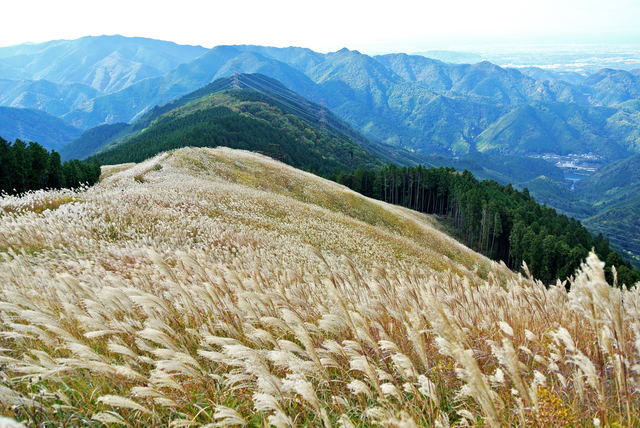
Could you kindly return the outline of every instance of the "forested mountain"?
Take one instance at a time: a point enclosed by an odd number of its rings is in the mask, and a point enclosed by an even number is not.
[[[592,175],[576,182],[574,191],[560,182],[551,180],[545,177],[540,177],[525,183],[519,187],[526,186],[538,202],[548,205],[567,215],[580,219],[582,224],[595,234],[603,234],[624,257],[640,268],[640,197],[640,179],[638,175],[640,168],[640,155],[635,155],[629,158],[604,166]]]
[[[453,158],[444,156],[423,156],[423,165],[431,167],[451,167],[458,171],[468,170],[479,180],[491,180],[504,185],[511,184],[519,188],[527,187],[533,180],[544,179],[568,191],[563,171],[553,164],[542,159],[518,156],[495,156],[476,152],[472,152],[465,156]]]
[[[612,105],[619,104],[626,101],[639,99],[640,95],[640,70],[634,70],[630,71],[607,69],[603,69],[598,72],[588,77],[582,85],[591,89],[593,99],[599,102],[603,105]]]
[[[69,159],[74,157],[83,158],[93,153],[125,142],[143,131],[162,115],[203,97],[237,86],[257,91],[271,104],[290,114],[294,114],[312,127],[319,129],[323,128],[330,134],[358,142],[361,146],[385,160],[403,166],[422,164],[433,167],[448,166],[461,171],[467,169],[480,179],[491,179],[503,184],[522,184],[543,175],[557,183],[564,183],[564,178],[561,170],[550,163],[540,159],[525,158],[516,156],[492,156],[474,152],[456,159],[442,156],[420,156],[397,147],[386,145],[370,140],[357,132],[330,111],[294,93],[278,82],[259,74],[238,74],[237,77],[221,78],[200,89],[162,106],[155,107],[131,125],[122,124],[104,125],[89,130],[81,137],[61,150],[63,159]]]
[[[640,188],[640,155],[635,155],[624,160],[606,166],[597,171],[594,175],[580,182],[577,187],[581,194],[591,200],[595,200],[602,197],[607,191],[612,201],[626,199],[633,193]],[[628,193],[617,193],[623,190]]]
[[[594,99],[591,87],[574,86],[564,82],[535,81],[516,70],[504,69],[486,62],[470,65],[452,65],[422,57],[402,54],[381,56],[374,58],[394,73],[382,73],[374,67],[348,67],[342,64],[349,59],[354,63],[364,63],[368,57],[350,51],[338,51],[332,61],[341,73],[323,69],[322,84],[326,87],[341,87],[339,98],[327,98],[329,107],[352,122],[367,135],[424,153],[437,153],[449,155],[460,155],[476,150],[507,154],[524,154],[548,152],[567,153],[581,153],[594,152],[611,159],[619,159],[637,151],[637,136],[634,131],[640,124],[636,109],[619,107],[612,108],[596,107],[603,102]]]
[[[47,149],[53,149],[58,150],[78,137],[82,132],[76,128],[71,126],[58,118],[38,110],[3,107],[0,107],[0,135],[10,140],[19,139],[38,142]]]
[[[255,52],[267,57],[283,62],[301,71],[305,74],[325,60],[325,54],[319,53],[307,48],[294,47],[280,48],[276,48],[264,46],[250,45],[234,45],[235,48],[243,52]]]
[[[83,158],[93,153],[117,146],[135,137],[157,122],[162,115],[173,115],[172,111],[177,110],[196,100],[236,87],[254,91],[262,103],[266,103],[281,110],[282,114],[295,117],[296,121],[301,121],[329,138],[357,143],[356,151],[366,150],[378,158],[404,165],[416,165],[424,162],[424,159],[400,148],[386,145],[370,140],[357,132],[353,128],[322,106],[312,102],[291,91],[277,81],[260,74],[239,74],[233,77],[220,78],[204,87],[162,106],[156,106],[131,125],[114,124],[97,127],[85,132],[83,136],[66,147],[62,152],[64,158],[78,157]],[[282,127],[283,120],[271,120],[272,125],[286,132],[290,132]],[[325,155],[332,157],[336,155],[329,148]],[[219,101],[217,105],[231,106],[229,102]],[[245,111],[247,115],[252,111]],[[350,160],[348,164],[353,164]]]
[[[326,119],[330,115],[322,110],[321,106],[300,100],[283,86],[277,82],[259,75],[243,75],[233,79],[221,79],[189,96],[152,111],[120,135],[128,133],[128,137],[111,143],[107,150],[92,156],[103,164],[139,162],[160,152],[187,146],[206,147],[223,146],[261,152],[297,167],[309,169],[324,175],[330,175],[364,165],[377,169],[384,164],[381,158],[364,148],[347,134],[336,127],[341,122],[333,116],[331,123]],[[278,93],[249,88],[245,84],[263,88],[267,84]],[[231,85],[233,80],[246,89],[220,90]],[[345,124],[341,126],[354,137],[358,135]]]
[[[595,153],[609,160],[622,159],[640,150],[640,140],[638,130],[640,126],[640,111],[622,107],[590,107],[567,103],[556,103],[550,104],[534,103],[520,105],[510,108],[495,122],[490,125],[477,137],[476,148],[480,151],[498,151],[502,153],[518,153],[522,154],[543,153],[554,153],[564,155],[575,153]]]
[[[192,60],[209,50],[198,46],[181,46],[174,43],[142,38],[131,38],[119,36],[102,36],[98,37],[85,37],[75,40],[60,40],[37,44],[27,44],[0,48],[0,106],[31,108],[45,111],[60,118],[78,108],[90,109],[94,106],[92,100],[107,93],[116,92],[140,81],[164,75],[181,64]],[[121,114],[117,108],[110,111],[101,111],[100,121],[95,124],[118,121]],[[125,97],[118,97],[122,107],[134,105]],[[123,112],[122,120],[129,120]],[[76,126],[80,123],[66,120]],[[148,90],[150,86],[142,85]]]
[[[552,70],[538,67],[521,67],[516,69],[526,75],[536,80],[543,81],[552,81],[561,80],[574,85],[578,85],[584,82],[587,78],[587,76],[577,72]]]
[[[118,121],[129,122],[136,120],[149,109],[185,95],[202,87],[220,77],[232,75],[237,69],[247,73],[262,73],[278,80],[301,95],[311,99],[318,99],[319,95],[313,82],[301,72],[288,65],[253,52],[245,53],[233,47],[222,46],[211,49],[204,55],[189,63],[181,65],[164,76],[142,81],[116,93],[98,97],[90,101],[83,106],[68,113],[63,117],[67,121],[85,129],[104,123],[113,123]]]
[[[582,222],[593,231],[600,232],[609,236],[611,241],[624,250],[632,257],[636,265],[640,265],[640,155],[635,155],[627,159],[606,166],[599,170],[592,176],[578,183],[576,187],[576,199],[588,202],[595,209],[593,214]]]
[[[401,54],[388,54],[374,58],[390,69],[399,74],[407,81],[423,82],[429,90],[439,93],[445,93],[449,91],[461,95],[468,96],[477,101],[489,104],[503,105],[524,103],[533,101],[556,102],[554,101],[588,102],[580,97],[576,88],[566,82],[551,82],[539,81],[529,77],[514,69],[503,68],[485,61],[474,64],[451,65],[420,56]]]

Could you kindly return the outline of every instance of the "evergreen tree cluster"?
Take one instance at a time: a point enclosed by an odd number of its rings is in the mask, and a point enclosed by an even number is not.
[[[96,161],[90,164],[82,162],[76,159],[62,162],[59,154],[54,149],[50,152],[36,142],[25,143],[17,138],[13,144],[0,137],[0,193],[13,195],[29,191],[48,188],[53,189],[77,187],[85,183],[90,185],[96,183],[100,177],[100,164]]]
[[[399,167],[392,164],[376,171],[359,168],[350,174],[339,173],[335,178],[339,182],[367,196],[419,211],[444,217],[453,228],[459,240],[469,247],[495,260],[501,260],[512,269],[519,269],[524,261],[533,275],[548,284],[557,278],[565,279],[572,275],[592,249],[606,264],[607,279],[613,284],[613,272],[611,267],[615,266],[619,283],[630,285],[640,281],[640,272],[609,247],[609,240],[601,235],[592,236],[579,221],[557,213],[554,209],[539,204],[530,196],[526,187],[521,193],[510,185],[504,186],[492,180],[478,181],[469,171],[459,172],[452,168]]]

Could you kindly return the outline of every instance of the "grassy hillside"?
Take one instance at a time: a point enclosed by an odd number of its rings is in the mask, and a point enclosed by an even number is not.
[[[42,192],[0,201],[0,357],[2,364],[0,413],[31,425],[224,426],[441,426],[462,425],[591,426],[597,418],[603,425],[638,425],[640,409],[631,392],[640,385],[617,361],[638,365],[640,356],[632,344],[640,338],[631,327],[640,299],[637,291],[621,291],[603,283],[601,266],[592,258],[567,293],[562,285],[548,289],[491,263],[442,234],[430,217],[361,197],[343,187],[254,154],[226,149],[184,149],[138,164],[106,168],[101,184],[82,192]]]

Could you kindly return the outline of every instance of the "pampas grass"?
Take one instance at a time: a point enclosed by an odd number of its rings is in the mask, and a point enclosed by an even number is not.
[[[640,424],[640,296],[636,287],[612,288],[604,279],[603,264],[592,254],[568,284],[545,285],[521,276],[466,249],[438,231],[430,217],[362,197],[341,186],[250,153],[221,149],[183,149],[134,165],[113,169],[93,188],[54,192],[37,192],[0,201],[0,414],[29,426],[324,426],[593,426],[596,419],[603,426],[635,426]]]

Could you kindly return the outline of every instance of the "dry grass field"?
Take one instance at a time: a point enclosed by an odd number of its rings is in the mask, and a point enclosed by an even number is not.
[[[584,426],[640,426],[640,296],[638,290],[615,289],[605,282],[601,262],[592,255],[572,280],[570,292],[560,283],[547,287],[531,278],[515,274],[448,238],[430,217],[362,197],[341,186],[252,153],[220,149],[183,149],[137,164],[104,169],[101,183],[91,188],[72,191],[43,191],[0,199],[0,415],[32,427],[72,426],[181,427],[252,426],[387,427],[520,426],[555,427]]]

